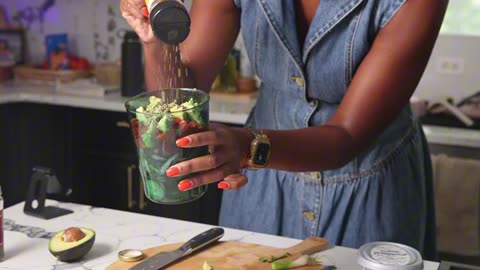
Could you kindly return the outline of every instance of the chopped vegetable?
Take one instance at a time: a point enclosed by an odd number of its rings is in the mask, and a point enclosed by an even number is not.
[[[293,261],[281,260],[275,261],[271,263],[272,270],[278,270],[289,269],[310,265],[321,265],[321,262],[315,258],[311,256],[307,255],[304,255]]]
[[[206,261],[205,260],[202,266],[202,270],[214,270],[214,268]]]
[[[149,124],[149,120],[147,118],[144,113],[145,112],[144,108],[140,106],[136,111],[137,111],[136,117],[142,124],[147,125]]]
[[[172,124],[173,120],[171,115],[167,114],[165,114],[158,123],[157,126],[158,130],[159,130],[163,133],[167,132],[172,126]]]
[[[154,145],[154,139],[153,135],[155,131],[155,124],[156,123],[152,122],[151,123],[148,127],[147,131],[142,134],[141,136],[144,143],[146,147],[153,147]]]
[[[278,257],[272,256],[271,255],[269,259],[263,257],[259,258],[259,261],[263,262],[261,263],[265,263],[267,262],[271,263],[278,260],[286,258],[289,256],[291,256],[291,254],[287,252],[283,255]]]

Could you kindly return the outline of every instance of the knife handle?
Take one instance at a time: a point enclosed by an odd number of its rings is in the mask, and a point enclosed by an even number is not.
[[[220,239],[224,234],[224,229],[220,228],[212,228],[196,236],[189,240],[180,247],[179,250],[183,251],[185,255],[189,254],[203,247]]]

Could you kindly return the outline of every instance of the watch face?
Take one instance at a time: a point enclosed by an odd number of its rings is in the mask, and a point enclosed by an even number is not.
[[[254,160],[254,164],[261,166],[267,165],[266,164],[268,160],[268,156],[270,148],[270,145],[265,143],[259,143],[257,146],[257,150],[253,162]]]

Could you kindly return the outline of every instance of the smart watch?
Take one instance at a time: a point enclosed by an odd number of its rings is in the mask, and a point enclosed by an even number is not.
[[[254,169],[267,167],[266,166],[269,160],[271,147],[270,141],[266,134],[261,131],[250,129],[250,130],[254,136],[254,138],[251,143],[250,148],[250,154],[248,164],[249,168]]]

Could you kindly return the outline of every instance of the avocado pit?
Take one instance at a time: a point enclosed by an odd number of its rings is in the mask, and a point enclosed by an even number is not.
[[[67,229],[63,232],[62,239],[65,242],[73,242],[78,241],[84,238],[86,235],[80,228],[76,227],[71,227]]]

